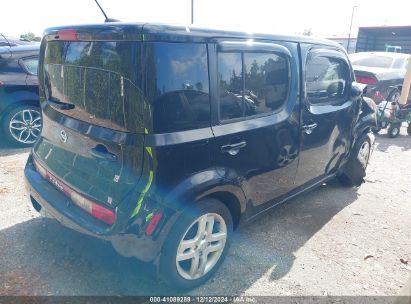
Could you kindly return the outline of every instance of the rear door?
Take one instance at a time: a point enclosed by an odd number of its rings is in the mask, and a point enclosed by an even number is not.
[[[43,134],[34,148],[34,156],[46,166],[54,176],[76,191],[102,204],[116,206],[129,191],[136,185],[141,173],[143,146],[143,115],[144,101],[141,88],[142,84],[141,61],[141,43],[129,41],[51,41],[42,46],[43,62],[40,66],[39,78],[40,86],[40,96],[43,109]]]
[[[267,204],[287,193],[292,189],[296,171],[299,145],[299,133],[298,72],[297,63],[296,44],[288,43],[269,43],[234,41],[220,41],[210,53],[210,75],[217,75],[216,79],[212,78],[213,96],[212,100],[214,141],[213,146],[213,159],[218,171],[225,178],[241,185],[244,190],[248,200],[254,207],[253,212],[266,208]]]
[[[312,48],[308,45],[303,45],[301,49],[303,54],[302,58],[304,73],[304,92],[301,119],[301,149],[298,173],[296,179],[297,186],[307,183],[313,183],[336,171],[349,152],[352,138],[352,128],[358,112],[358,103],[350,99],[351,86],[353,79],[352,72],[346,55],[340,51],[333,49]]]

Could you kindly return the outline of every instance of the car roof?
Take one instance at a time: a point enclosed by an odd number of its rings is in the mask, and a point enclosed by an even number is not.
[[[12,56],[13,57],[19,58],[27,56],[35,56],[39,54],[40,49],[40,45],[41,44],[37,43],[36,44],[24,45],[11,46],[11,47],[6,46],[0,47],[0,58],[2,54],[8,54]]]
[[[402,53],[386,52],[359,52],[357,53],[350,54],[350,56],[362,55],[366,55],[375,56],[373,55],[389,57],[396,59],[397,58],[407,58],[411,55]]]
[[[59,30],[68,29],[73,29],[94,39],[100,40],[105,35],[114,39],[117,37],[122,40],[135,40],[154,41],[199,42],[207,42],[216,38],[228,38],[249,39],[274,40],[318,44],[330,46],[343,50],[342,46],[333,41],[321,38],[316,38],[308,36],[290,35],[280,35],[268,33],[250,33],[218,29],[188,25],[180,25],[156,23],[132,23],[112,22],[108,23],[87,25],[78,25],[50,28],[45,30],[45,35],[55,36]]]
[[[28,52],[32,52],[39,51],[40,49],[40,43],[35,43],[33,44],[29,44],[12,46],[10,47],[10,51],[13,53]]]
[[[341,47],[338,43],[325,39],[308,36],[296,35],[285,35],[273,33],[258,33],[244,32],[232,30],[225,30],[213,28],[192,26],[161,24],[152,24],[148,23],[143,25],[143,34],[147,35],[164,36],[172,38],[174,36],[195,36],[206,39],[219,38],[252,38],[266,40],[275,40],[299,42],[316,43]]]

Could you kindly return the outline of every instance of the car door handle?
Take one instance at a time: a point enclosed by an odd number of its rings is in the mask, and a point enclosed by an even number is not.
[[[117,156],[114,154],[108,151],[106,147],[102,145],[97,145],[97,146],[91,149],[90,150],[90,154],[95,158],[107,161],[117,161]]]
[[[302,127],[303,132],[304,132],[309,135],[310,134],[312,133],[314,129],[318,126],[316,123],[310,123],[312,124],[304,125]]]
[[[241,142],[233,144],[225,145],[221,147],[221,151],[224,153],[227,153],[233,156],[237,155],[241,149],[246,147],[247,144],[246,141],[241,141]]]

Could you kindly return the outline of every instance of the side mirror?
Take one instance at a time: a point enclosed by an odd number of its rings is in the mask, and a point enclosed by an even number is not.
[[[355,82],[352,83],[351,92],[351,100],[353,100],[354,101],[359,99],[362,95],[366,95],[367,91],[367,85],[362,84]]]

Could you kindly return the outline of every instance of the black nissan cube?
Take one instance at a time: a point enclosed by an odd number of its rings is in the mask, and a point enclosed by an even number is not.
[[[192,288],[208,280],[219,267],[227,253],[233,232],[239,224],[247,222],[269,209],[334,178],[338,178],[346,185],[361,185],[374,142],[370,129],[376,126],[373,102],[362,97],[363,89],[357,85],[346,52],[339,45],[329,41],[302,37],[263,35],[154,24],[109,23],[98,25],[76,26],[47,29],[41,44],[39,71],[40,98],[43,120],[42,132],[31,153],[25,171],[27,185],[34,208],[43,214],[51,216],[70,228],[109,241],[121,255],[130,256],[155,264],[162,279],[174,286],[184,289]]]

